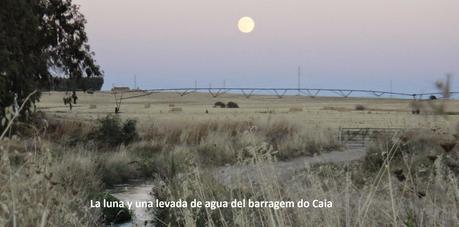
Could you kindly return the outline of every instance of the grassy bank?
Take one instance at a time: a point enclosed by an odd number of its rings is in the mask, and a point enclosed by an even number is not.
[[[240,117],[221,120],[201,121],[181,120],[154,122],[138,126],[134,121],[108,116],[95,121],[81,121],[42,116],[31,123],[33,127],[18,127],[11,138],[1,141],[0,188],[1,205],[0,224],[8,226],[29,226],[41,223],[45,226],[88,226],[101,225],[105,217],[101,210],[89,208],[89,199],[100,199],[101,193],[113,185],[128,182],[133,179],[146,178],[155,180],[154,197],[164,200],[194,199],[205,201],[257,200],[266,201],[297,201],[303,199],[333,201],[333,207],[324,209],[267,209],[192,208],[156,210],[157,225],[186,226],[377,226],[385,225],[402,226],[450,226],[458,222],[459,190],[458,186],[459,160],[457,147],[450,145],[458,142],[455,129],[436,128],[412,131],[392,137],[380,137],[369,146],[365,159],[347,163],[305,164],[287,176],[280,176],[275,167],[279,161],[287,162],[298,157],[316,155],[340,148],[336,142],[336,131],[324,128],[302,126],[283,118],[264,120],[244,119]],[[253,181],[247,181],[244,171],[230,185],[221,183],[215,173],[222,166],[237,168],[253,167]]]
[[[46,117],[40,114],[28,127],[18,127],[13,131],[16,135],[1,142],[2,158],[0,168],[0,185],[1,207],[0,224],[8,226],[26,226],[42,222],[44,226],[90,226],[101,224],[104,218],[100,210],[89,208],[89,199],[100,199],[100,195],[106,188],[116,184],[125,183],[132,179],[145,178],[152,178],[170,181],[196,164],[208,168],[236,163],[254,157],[247,147],[259,143],[266,143],[280,151],[275,154],[276,158],[285,160],[305,155],[311,155],[339,148],[334,141],[334,135],[329,129],[313,134],[306,128],[299,127],[285,120],[265,121],[244,120],[210,121],[193,122],[187,121],[160,122],[132,128],[133,121],[124,122],[111,116],[95,121],[80,121]],[[124,141],[127,135],[132,135],[129,141]],[[115,137],[121,142],[114,144]]]
[[[7,226],[93,226],[99,222],[100,212],[96,210],[88,210],[88,200],[95,197],[96,193],[102,190],[102,183],[96,172],[96,162],[91,154],[87,153],[84,155],[79,153],[67,152],[61,154],[39,141],[30,141],[30,143],[13,139],[0,142],[2,157],[0,164],[0,195],[1,199],[0,226]]]
[[[236,177],[232,185],[222,185],[215,179],[213,174],[204,167],[199,165],[191,166],[184,174],[164,183],[164,187],[157,189],[157,197],[167,200],[175,200],[182,199],[207,201],[222,200],[231,201],[235,199],[240,200],[277,201],[322,200],[333,201],[333,208],[319,209],[304,209],[294,208],[282,209],[216,208],[189,208],[162,210],[158,212],[164,223],[171,223],[175,226],[453,226],[459,223],[458,208],[459,195],[458,178],[459,174],[457,148],[447,151],[442,148],[447,135],[424,134],[420,132],[412,136],[404,135],[391,138],[382,138],[369,147],[369,153],[365,160],[349,163],[305,165],[303,170],[297,172],[288,178],[281,178],[275,170],[276,161],[270,149],[263,145],[251,147],[253,156],[239,165],[250,164],[255,167],[254,173],[255,179],[251,182],[244,181],[244,176]]]

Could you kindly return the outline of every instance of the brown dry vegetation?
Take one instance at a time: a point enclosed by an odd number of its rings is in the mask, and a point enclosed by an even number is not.
[[[87,206],[88,198],[93,197],[92,193],[101,191],[102,187],[100,180],[95,173],[96,165],[92,154],[88,153],[84,155],[69,153],[58,156],[44,144],[34,142],[33,147],[28,147],[25,142],[14,140],[1,141],[0,148],[2,156],[0,163],[0,226],[92,226],[99,222],[99,210],[90,211]]]
[[[132,179],[158,177],[162,179],[172,179],[177,173],[185,171],[189,163],[199,163],[203,166],[217,166],[235,163],[250,156],[245,148],[250,144],[267,142],[277,147],[285,147],[284,152],[279,152],[277,156],[282,159],[292,158],[296,156],[324,152],[337,146],[330,134],[323,132],[323,137],[308,135],[304,130],[286,121],[263,122],[230,120],[226,121],[192,122],[164,122],[142,127],[141,140],[126,146],[114,147],[98,145],[99,141],[94,138],[95,122],[53,118],[46,118],[46,127],[38,130],[38,134],[21,133],[23,138],[15,136],[2,142],[1,184],[0,191],[3,211],[0,216],[0,223],[10,226],[15,222],[19,226],[27,226],[33,223],[40,223],[42,219],[46,226],[65,225],[90,226],[102,220],[101,214],[88,208],[88,199],[95,199],[106,186],[127,182]],[[63,219],[69,222],[58,222]]]
[[[0,142],[2,157],[0,164],[0,226],[47,226],[99,226],[102,218],[100,210],[88,208],[89,199],[97,198],[108,186],[139,178],[151,178],[156,180],[155,197],[166,200],[186,199],[211,200],[250,199],[257,200],[276,200],[325,199],[333,201],[334,209],[183,209],[157,210],[158,220],[157,225],[200,226],[453,226],[459,222],[458,147],[449,147],[457,142],[456,130],[457,116],[416,116],[397,110],[409,110],[409,102],[401,100],[381,100],[316,98],[308,104],[303,98],[287,97],[287,101],[275,101],[270,96],[253,101],[232,97],[221,101],[235,100],[242,108],[232,110],[213,108],[213,99],[186,97],[182,100],[167,94],[157,100],[148,100],[152,108],[144,108],[145,100],[127,104],[121,117],[137,119],[140,139],[126,145],[110,146],[97,140],[97,120],[113,110],[106,93],[80,97],[82,104],[70,112],[60,105],[58,95],[44,96],[40,107],[47,112],[48,117],[41,116],[29,127],[19,127],[14,132],[18,135]],[[336,140],[339,127],[390,127],[417,128],[402,135],[376,140],[368,149],[368,154],[364,160],[354,162],[307,165],[287,177],[280,177],[273,166],[281,160],[287,161],[302,156],[310,156],[341,148]],[[213,173],[219,166],[254,166],[256,179],[252,184],[241,179],[230,186],[220,183]],[[375,112],[369,114],[365,111],[339,111],[323,108],[328,106],[351,109],[360,103]],[[168,113],[171,102],[183,109],[183,113]],[[301,105],[304,111],[288,111]],[[210,115],[203,114],[205,108],[210,109]],[[89,109],[88,105],[97,105],[98,109]],[[259,111],[273,110],[263,114]],[[452,110],[457,107],[453,101]]]
[[[212,226],[455,226],[459,221],[458,199],[459,195],[458,177],[459,173],[458,150],[446,152],[440,148],[441,141],[434,139],[432,134],[424,134],[423,136],[412,138],[405,142],[396,137],[375,142],[371,147],[369,156],[362,162],[330,164],[305,165],[304,169],[286,179],[280,177],[273,167],[276,162],[272,155],[273,149],[262,145],[250,147],[253,156],[238,164],[245,165],[250,162],[255,168],[255,182],[250,183],[243,181],[244,177],[240,176],[234,185],[222,185],[202,166],[191,165],[186,173],[160,185],[166,185],[156,189],[157,197],[167,200],[176,200],[180,198],[197,199],[203,201],[245,199],[264,201],[298,201],[302,199],[332,200],[335,207],[327,209],[251,209],[247,208],[235,209],[224,208],[216,209],[204,208],[198,209],[194,208],[164,210],[158,213],[166,222],[181,226],[199,225]]]

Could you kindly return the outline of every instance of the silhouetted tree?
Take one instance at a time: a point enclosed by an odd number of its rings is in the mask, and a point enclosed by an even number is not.
[[[95,62],[93,53],[90,49],[85,29],[86,20],[72,0],[0,0],[0,7],[0,119],[5,113],[5,107],[10,106],[14,100],[14,94],[18,95],[19,106],[33,90],[46,86],[52,78],[51,72],[58,72],[62,75],[77,79],[84,77],[103,76],[100,68]],[[39,100],[40,94],[38,93],[31,98],[32,104]]]

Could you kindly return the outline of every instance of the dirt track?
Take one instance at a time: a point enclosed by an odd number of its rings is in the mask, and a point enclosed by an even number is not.
[[[303,169],[309,165],[317,163],[337,163],[358,160],[364,157],[366,152],[365,147],[360,148],[353,148],[343,151],[334,151],[316,156],[312,157],[302,157],[286,161],[273,162],[242,165],[227,166],[218,168],[215,170],[214,175],[215,179],[220,183],[227,186],[236,185],[236,182],[245,182],[247,181],[255,183],[258,177],[263,177],[267,170],[275,170],[268,173],[276,173],[278,179],[288,179],[297,171]]]

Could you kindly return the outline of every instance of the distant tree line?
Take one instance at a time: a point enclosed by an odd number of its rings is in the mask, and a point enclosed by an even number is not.
[[[40,90],[45,91],[100,91],[103,85],[104,81],[104,77],[86,77],[78,79],[71,78],[53,77],[48,82],[40,84]]]

